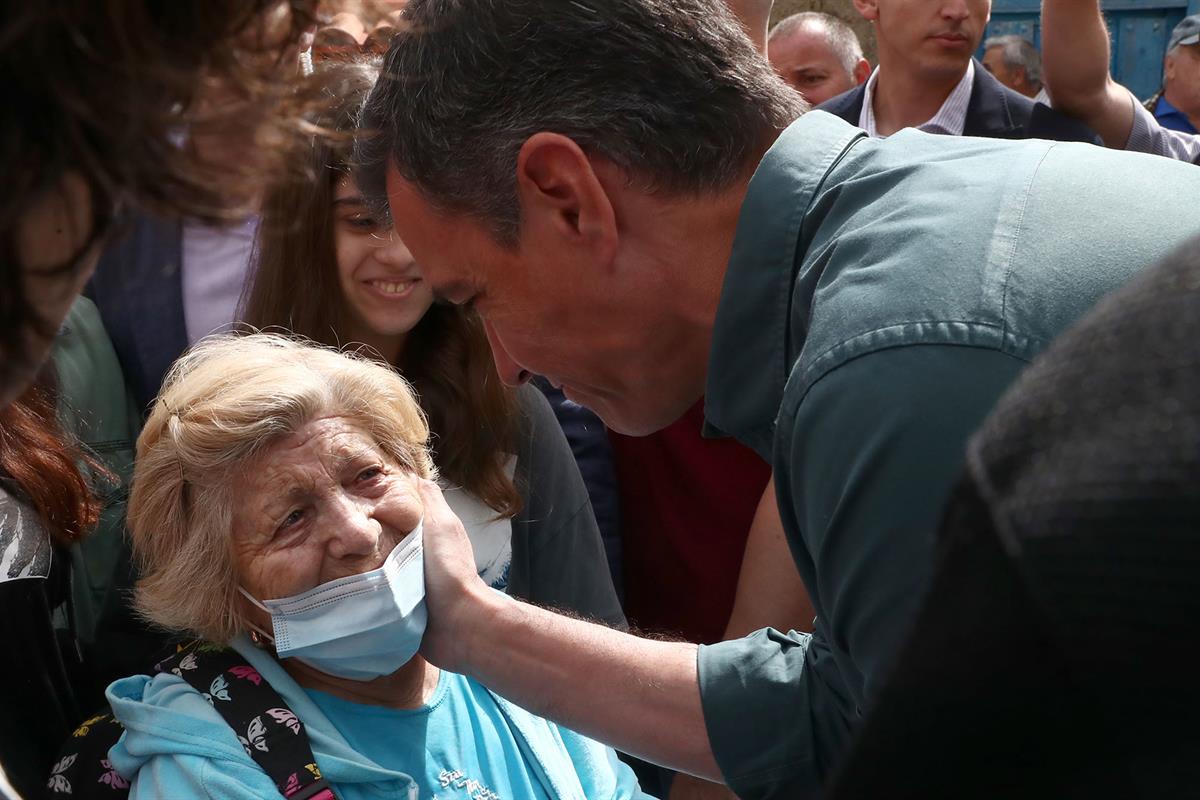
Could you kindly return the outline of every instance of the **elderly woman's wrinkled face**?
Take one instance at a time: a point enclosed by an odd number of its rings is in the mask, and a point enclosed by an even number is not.
[[[241,587],[260,600],[289,597],[326,582],[378,568],[401,539],[415,528],[423,515],[415,477],[389,460],[371,436],[345,417],[330,417],[312,421],[270,447],[233,477],[233,542],[235,566]],[[258,609],[247,609],[252,619],[258,620]]]

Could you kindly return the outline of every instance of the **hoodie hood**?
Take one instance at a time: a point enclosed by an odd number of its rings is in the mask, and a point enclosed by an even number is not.
[[[210,771],[231,772],[250,770],[260,778],[266,776],[248,757],[234,730],[204,696],[175,674],[163,673],[152,677],[140,675],[118,680],[108,687],[107,696],[115,717],[125,726],[125,733],[110,751],[110,762],[120,774],[130,780],[149,760],[161,756],[175,757],[174,761],[191,757],[210,762]],[[304,723],[311,748],[325,779],[337,788],[339,798],[417,798],[418,786],[407,774],[384,768],[354,751],[302,689],[273,658],[240,637],[231,645],[262,676]]]
[[[177,674],[165,673],[152,677],[140,675],[116,681],[106,690],[114,715],[127,729],[109,754],[112,766],[126,779],[139,778],[130,799],[194,796],[279,796],[269,777],[252,761],[236,733],[205,697]],[[527,765],[531,766],[549,796],[556,800],[645,799],[630,768],[618,761],[614,752],[594,741],[542,719],[488,692],[510,724]],[[353,749],[312,699],[269,654],[255,647],[243,636],[230,645],[277,692],[303,724],[320,771],[341,800],[418,799],[419,786],[408,774],[385,768]]]

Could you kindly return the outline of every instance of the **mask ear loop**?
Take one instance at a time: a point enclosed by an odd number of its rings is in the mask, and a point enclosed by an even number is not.
[[[245,620],[246,624],[251,630],[249,637],[254,644],[260,648],[265,649],[269,646],[273,646],[275,640],[274,636],[261,629],[250,620]],[[272,612],[263,604],[242,587],[239,585],[238,590],[246,599],[265,613],[270,617]]]

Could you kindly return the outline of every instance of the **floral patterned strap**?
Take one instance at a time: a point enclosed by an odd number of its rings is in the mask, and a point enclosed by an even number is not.
[[[47,796],[123,798],[128,794],[129,784],[112,766],[108,759],[108,750],[121,736],[124,727],[110,714],[106,713],[90,718],[77,727],[60,752],[60,756],[53,767],[47,783]]]
[[[234,650],[202,642],[196,642],[179,648],[176,654],[159,664],[158,671],[170,672],[182,678],[203,695],[233,729],[246,752],[271,778],[283,796],[292,800],[307,800],[324,797],[333,800],[333,795],[321,774],[311,750],[303,724],[268,682]]]
[[[303,724],[269,683],[235,651],[200,641],[178,647],[175,653],[155,666],[155,672],[169,672],[183,678],[206,698],[234,730],[247,753],[269,775],[283,797],[293,800],[337,800],[316,765]],[[47,782],[48,795],[119,800],[128,796],[129,784],[108,762],[108,750],[118,741],[124,729],[110,713],[103,713],[81,723],[64,746]]]

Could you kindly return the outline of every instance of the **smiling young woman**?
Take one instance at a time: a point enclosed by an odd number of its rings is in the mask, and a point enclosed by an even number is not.
[[[315,141],[302,157],[308,166],[274,187],[264,200],[252,277],[247,285],[242,320],[256,328],[280,327],[327,345],[368,344],[415,385],[437,440],[435,445],[440,473],[455,484],[467,488],[499,513],[512,516],[522,503],[497,454],[514,446],[515,399],[496,378],[479,319],[452,306],[435,305],[408,252],[392,234],[388,219],[362,201],[350,173],[358,109],[378,74],[375,62],[326,65],[313,78],[325,82],[334,101],[320,127],[342,133],[341,138]],[[397,284],[416,286],[404,293],[387,291]]]

